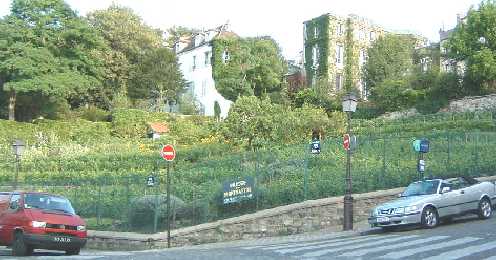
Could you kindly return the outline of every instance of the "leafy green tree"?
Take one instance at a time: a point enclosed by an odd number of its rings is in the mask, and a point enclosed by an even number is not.
[[[415,41],[414,37],[403,35],[387,34],[374,42],[368,52],[368,59],[363,68],[364,76],[366,84],[370,91],[370,100],[374,102],[380,110],[389,111],[395,111],[399,109],[409,108],[412,103],[412,97],[417,95],[408,83],[408,79],[414,70],[413,60]]]
[[[368,51],[368,59],[364,66],[364,75],[367,86],[372,92],[372,96],[376,86],[386,80],[394,80],[404,78],[413,67],[412,57],[414,48],[414,41],[411,37],[400,35],[388,34],[376,40]]]
[[[74,101],[91,98],[85,93],[90,93],[90,90],[101,87],[100,81],[103,76],[103,61],[100,54],[106,46],[101,37],[80,18],[61,0],[43,0],[39,1],[19,0],[12,1],[11,14],[0,23],[0,81],[2,89],[9,94],[9,120],[15,120],[16,99],[19,94],[32,94],[41,93],[43,98],[52,97],[66,98]]]
[[[282,88],[282,79],[286,69],[284,60],[277,44],[274,40],[268,37],[250,38],[241,38],[230,36],[232,37],[222,37],[215,39],[213,44],[214,54],[213,74],[216,82],[216,86],[220,93],[226,98],[234,101],[241,96],[249,96],[253,95],[260,97],[267,95],[271,93],[281,92]]]
[[[162,107],[165,103],[165,100],[172,100],[184,91],[185,85],[180,72],[175,53],[174,53],[168,48],[163,47],[149,50],[144,56],[137,67],[134,85],[139,86],[131,89],[129,93],[130,97],[137,99],[151,97],[155,99],[158,108]]]
[[[112,5],[108,9],[96,11],[88,14],[87,18],[90,24],[100,32],[108,43],[110,48],[104,55],[106,62],[106,72],[105,82],[109,87],[109,91],[105,94],[109,99],[113,99],[112,103],[114,106],[128,96],[128,91],[135,93],[142,93],[141,84],[136,80],[138,67],[141,67],[140,62],[145,59],[144,55],[157,48],[161,47],[163,43],[162,32],[147,25],[143,22],[141,18],[130,9],[116,5]]]
[[[450,36],[444,47],[448,50],[448,57],[452,58],[460,62],[465,62],[466,66],[466,74],[464,87],[466,94],[482,94],[496,92],[496,34],[493,32],[496,27],[496,1],[492,0],[483,0],[480,4],[478,9],[473,9],[469,10],[466,20],[458,25]]]

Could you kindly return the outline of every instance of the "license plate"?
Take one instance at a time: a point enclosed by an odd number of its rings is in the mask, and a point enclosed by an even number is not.
[[[379,217],[378,219],[377,217],[377,222],[380,223],[390,222],[390,219],[387,217]]]
[[[52,239],[56,242],[66,243],[70,243],[71,242],[71,238],[69,237],[55,237]]]

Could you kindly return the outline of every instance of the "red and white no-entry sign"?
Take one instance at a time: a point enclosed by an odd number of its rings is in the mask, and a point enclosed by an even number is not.
[[[167,145],[163,146],[160,153],[162,158],[167,161],[172,161],[175,159],[176,153],[174,147],[171,145]]]
[[[350,148],[350,138],[349,134],[345,134],[343,138],[343,146],[346,151],[348,151]]]

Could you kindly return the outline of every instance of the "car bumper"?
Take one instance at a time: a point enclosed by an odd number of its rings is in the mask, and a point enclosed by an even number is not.
[[[418,213],[414,213],[402,215],[382,216],[373,217],[369,217],[368,220],[369,224],[373,227],[379,227],[394,226],[405,225],[416,224],[421,223],[421,214],[419,211]]]
[[[46,235],[28,234],[24,234],[24,242],[29,245],[35,248],[41,249],[56,250],[68,250],[81,248],[85,246],[86,242],[86,238],[82,238],[71,236],[60,236]]]

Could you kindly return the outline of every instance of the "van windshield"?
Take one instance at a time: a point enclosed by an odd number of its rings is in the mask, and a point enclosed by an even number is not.
[[[46,210],[50,210],[57,211],[70,214],[76,214],[70,202],[65,198],[51,195],[47,194],[26,194],[24,201],[24,208],[36,208]]]

